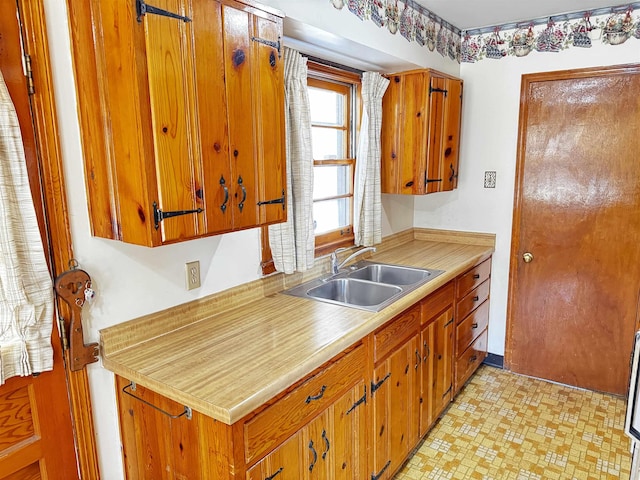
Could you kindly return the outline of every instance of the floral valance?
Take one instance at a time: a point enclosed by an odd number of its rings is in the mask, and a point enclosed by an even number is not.
[[[542,52],[557,52],[572,47],[589,48],[596,42],[611,45],[619,45],[630,39],[640,39],[640,16],[636,13],[640,7],[640,3],[634,3],[620,8],[614,7],[554,16],[544,20],[536,19],[529,21],[461,32],[458,28],[450,24],[412,0],[401,1],[397,0],[328,0],[337,9],[342,9],[346,6],[348,11],[364,21],[372,21],[387,34],[399,34],[410,42],[415,42],[454,61],[472,63],[486,58],[499,59],[509,56],[524,57],[533,51]]]

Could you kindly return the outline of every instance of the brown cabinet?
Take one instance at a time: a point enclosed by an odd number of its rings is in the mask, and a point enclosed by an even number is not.
[[[367,477],[382,480],[389,479],[402,464],[419,439],[418,429],[420,388],[420,371],[422,360],[419,344],[419,330],[422,307],[418,304],[402,314],[374,333],[373,337],[376,348],[373,378],[371,385],[371,397],[373,408],[373,469]],[[379,352],[378,345],[390,346]]]
[[[491,263],[489,258],[433,292],[280,394],[230,426],[194,411],[190,420],[183,414],[184,406],[141,387],[132,393],[149,403],[142,402],[122,392],[127,380],[117,377],[119,411],[125,467],[128,479],[169,478],[244,480],[318,479],[347,480],[366,478],[385,480],[392,477],[450,403],[454,394],[474,372],[487,353],[488,291]],[[164,413],[149,405],[157,405]]]
[[[487,355],[487,334],[489,315],[489,299],[491,259],[489,258],[461,275],[456,280],[456,333],[454,389],[456,394],[479,366]]]
[[[453,322],[454,282],[450,282],[426,298],[422,304],[422,323],[421,336],[423,357],[421,409],[419,422],[421,435],[425,434],[439,416],[446,408],[452,398]]]
[[[69,7],[90,219],[93,235],[141,245],[153,246],[285,220],[284,99],[283,63],[281,46],[282,18],[277,11],[261,7],[249,0],[158,0],[153,6],[187,17],[188,21],[150,13],[138,15],[135,2],[108,2],[94,0],[68,3]]]
[[[389,75],[390,82],[383,99],[383,118],[381,146],[382,150],[381,171],[382,192],[401,194],[424,194],[451,190],[457,187],[462,99],[462,80],[428,69],[403,72]]]

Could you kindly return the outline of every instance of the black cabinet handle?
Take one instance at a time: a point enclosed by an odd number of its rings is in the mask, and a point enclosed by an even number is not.
[[[226,211],[227,205],[229,198],[229,193],[228,189],[225,184],[225,180],[223,176],[222,175],[219,182],[222,187],[224,191],[224,200],[220,207],[220,208],[223,213]]]
[[[479,300],[479,296],[474,296],[473,299],[474,302],[477,302]]]
[[[480,278],[480,274],[474,274],[473,277],[473,279],[478,279]]]
[[[326,389],[326,385],[323,385],[319,393],[320,394],[318,394],[314,396],[309,395],[305,401],[305,403],[309,404],[311,401],[318,400],[322,398],[324,393]]]
[[[420,353],[418,349],[417,348],[415,352],[416,360],[415,369],[417,370],[421,361],[421,358]]]
[[[330,447],[330,443],[328,439],[326,434],[326,430],[323,429],[322,436],[323,441],[324,439],[325,445],[325,450],[322,454],[322,458],[323,460],[325,459],[327,454],[329,451]]]
[[[313,456],[313,459],[309,467],[309,470],[311,473],[317,461],[318,457],[317,452],[314,447],[313,442],[313,440],[310,440],[308,447],[311,451]]]
[[[423,361],[426,361],[427,359],[430,355],[430,348],[427,342],[425,341],[423,344],[423,348],[426,349],[426,353],[424,357],[423,356]]]
[[[472,329],[474,329],[478,328],[478,324],[479,323],[475,322],[473,323],[472,324]]]
[[[242,212],[244,206],[244,202],[246,201],[247,196],[247,192],[245,187],[244,187],[242,178],[241,175],[238,179],[238,185],[239,185],[241,189],[243,194],[243,198],[242,199],[238,205],[240,212]]]

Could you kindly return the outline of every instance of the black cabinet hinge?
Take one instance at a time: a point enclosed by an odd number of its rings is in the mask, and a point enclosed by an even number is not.
[[[444,93],[444,95],[446,98],[448,94],[448,90],[444,89],[437,88],[433,88],[430,83],[429,91],[429,95],[430,95],[435,92],[438,93]]]
[[[155,202],[153,203],[154,215],[154,222],[155,228],[157,231],[161,222],[165,219],[183,215],[195,213],[200,213],[204,210],[201,208],[191,210],[171,211],[163,211],[159,209],[157,203]]]
[[[371,383],[371,394],[373,395],[374,392],[381,387],[386,380],[391,377],[391,372],[389,372],[383,379],[376,383],[372,382]]]
[[[285,210],[285,192],[283,189],[282,194],[283,195],[279,198],[271,200],[263,201],[261,201],[257,203],[258,206],[276,204],[282,204],[282,209]]]
[[[388,460],[384,467],[376,474],[377,473],[373,473],[371,476],[371,480],[377,480],[382,477],[383,474],[390,465],[391,464],[391,460]]]
[[[252,36],[251,40],[271,47],[276,49],[278,53],[278,56],[280,59],[281,55],[281,37],[279,36],[277,41],[274,41],[265,39],[258,37]]]
[[[360,398],[347,410],[346,415],[348,415],[360,405],[364,403],[365,404],[366,404],[367,394],[367,388],[365,384],[364,391],[364,395]]]
[[[137,21],[140,23],[142,22],[142,17],[146,14],[153,14],[181,20],[186,23],[192,21],[189,17],[183,16],[160,8],[150,5],[146,4],[145,0],[136,0]]]

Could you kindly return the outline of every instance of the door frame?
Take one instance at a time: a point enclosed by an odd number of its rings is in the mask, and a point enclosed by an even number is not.
[[[33,68],[33,82],[35,93],[31,95],[33,124],[39,154],[44,198],[43,199],[51,252],[53,278],[68,270],[73,256],[72,241],[69,223],[62,157],[60,148],[53,82],[45,18],[44,0],[17,0],[24,43],[25,53],[31,56]],[[78,470],[82,479],[100,479],[87,370],[70,371],[69,352],[68,348],[64,352],[69,404],[74,432]],[[60,335],[60,323],[64,325],[65,331],[69,331],[69,311],[67,305],[57,300],[57,330]]]
[[[528,93],[530,84],[540,82],[549,81],[586,78],[613,74],[640,73],[640,64],[622,64],[616,65],[526,74],[522,74],[521,85],[519,117],[516,159],[516,169],[514,193],[514,204],[512,228],[507,309],[506,335],[504,365],[504,369],[511,370],[513,317],[515,310],[516,281],[518,264],[520,260],[520,228],[522,217],[523,191],[526,149],[525,142],[527,133],[526,128],[526,120],[528,116]],[[640,325],[640,309],[638,315]]]

